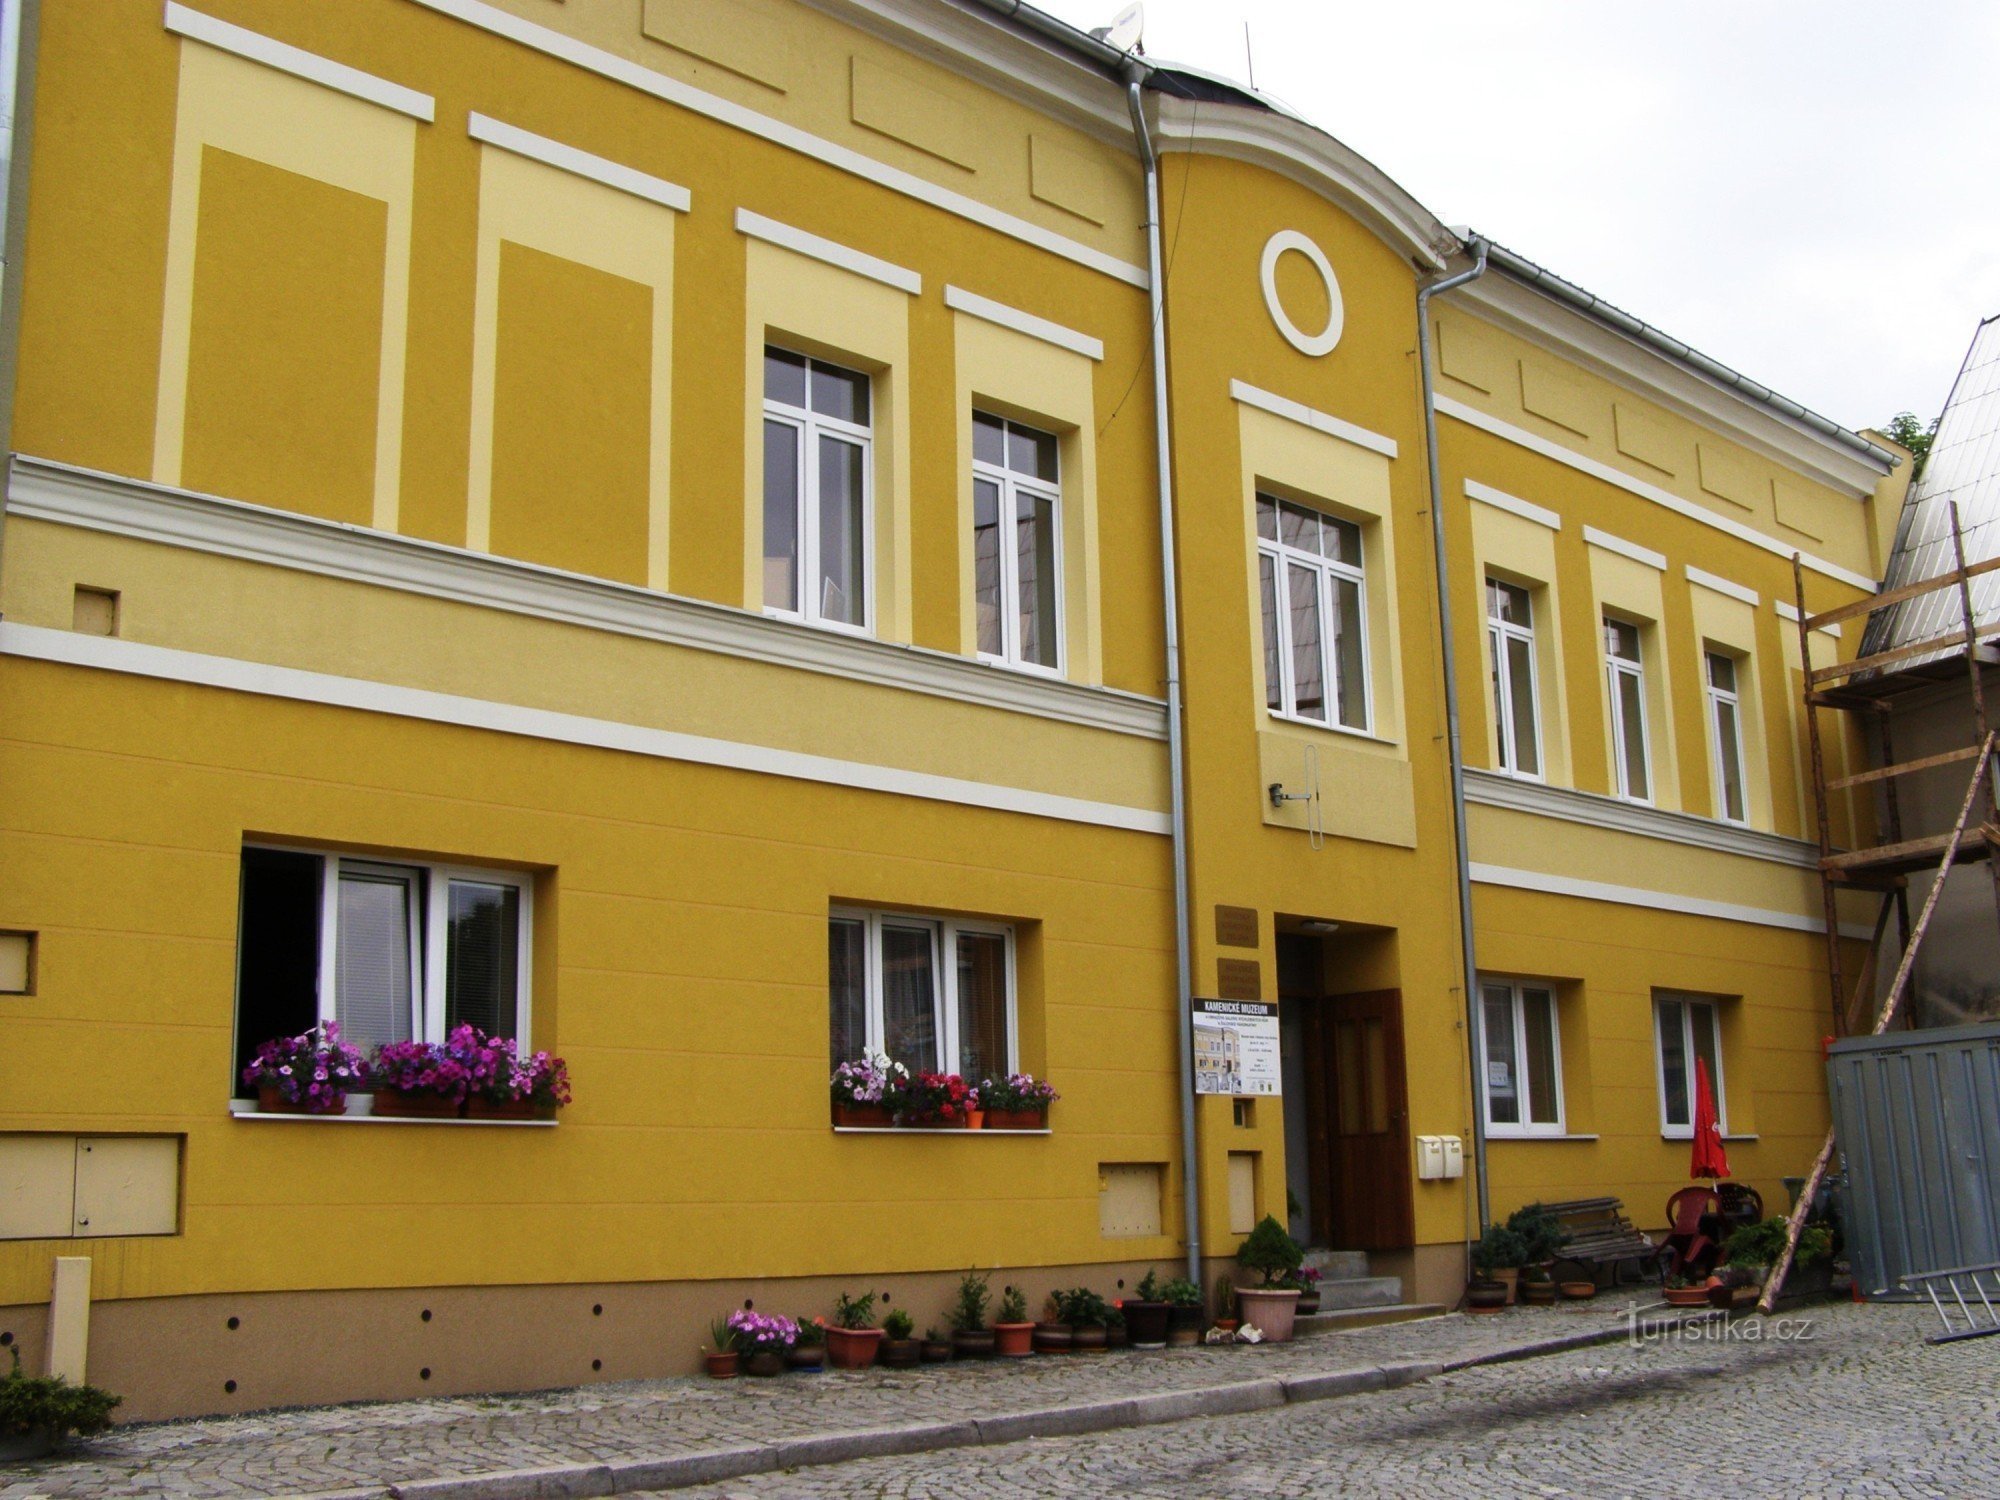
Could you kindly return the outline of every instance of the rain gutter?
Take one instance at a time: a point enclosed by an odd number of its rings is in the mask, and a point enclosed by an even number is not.
[[[0,1],[0,150],[6,154],[0,160],[0,559],[4,559],[5,497],[11,481],[12,429],[18,359],[21,289],[35,84],[35,64],[41,0]]]

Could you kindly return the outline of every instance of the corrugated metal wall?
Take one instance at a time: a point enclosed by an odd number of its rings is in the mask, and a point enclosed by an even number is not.
[[[1899,1279],[1916,1272],[2000,1262],[2000,1024],[1989,1024],[1845,1039],[1830,1048],[1828,1074],[1834,1123],[1846,1179],[1842,1205],[1847,1248],[1858,1287],[1868,1296],[1900,1296]]]

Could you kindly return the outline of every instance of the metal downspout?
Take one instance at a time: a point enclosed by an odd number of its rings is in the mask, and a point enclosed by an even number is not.
[[[11,482],[11,433],[18,358],[22,255],[25,231],[40,0],[0,0],[0,149],[6,153],[0,161],[0,558],[4,558],[5,498]]]
[[[1422,392],[1447,726],[1471,1101],[1471,1128],[1479,1226],[1481,1233],[1491,1220],[1481,1068],[1483,1056],[1483,1019],[1478,991],[1467,822],[1462,731],[1457,678],[1437,434],[1428,305],[1432,297],[1471,282],[1487,270],[1489,244],[1480,238],[1470,244],[1476,260],[1468,270],[1423,286],[1416,295]]]
[[[1176,937],[1177,1021],[1180,1074],[1184,1204],[1188,1280],[1202,1284],[1200,1200],[1192,1039],[1192,970],[1184,767],[1184,748],[1171,445],[1164,324],[1165,303],[1158,162],[1143,114],[1141,68],[1135,64],[1128,72],[1127,98],[1146,181],[1151,335],[1159,496]]]

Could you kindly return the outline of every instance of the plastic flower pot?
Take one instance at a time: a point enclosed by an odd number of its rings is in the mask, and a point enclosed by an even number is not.
[[[833,1104],[833,1123],[836,1127],[857,1128],[887,1128],[893,1123],[887,1107],[879,1103],[852,1103],[836,1100]]]
[[[534,1118],[534,1103],[526,1097],[497,1101],[482,1095],[476,1094],[469,1097],[467,1103],[467,1118],[478,1118],[524,1120]]]
[[[728,1379],[737,1377],[739,1366],[739,1352],[732,1351],[710,1352],[705,1355],[706,1372],[712,1379]]]
[[[768,1378],[782,1374],[786,1367],[785,1351],[777,1349],[758,1349],[750,1352],[744,1357],[744,1368],[749,1375]]]
[[[927,1340],[921,1343],[921,1362],[928,1364],[949,1362],[953,1356],[953,1344],[948,1340]]]
[[[822,1370],[825,1358],[825,1350],[823,1345],[806,1345],[800,1344],[792,1347],[787,1354],[787,1362],[790,1368],[803,1371],[816,1372]]]
[[[963,1359],[993,1357],[996,1347],[997,1335],[990,1329],[953,1332],[952,1341],[956,1357]]]
[[[1071,1325],[1051,1322],[1039,1322],[1033,1325],[1033,1349],[1039,1353],[1069,1353],[1074,1344],[1074,1331]]]
[[[1321,1306],[1321,1293],[1316,1286],[1301,1291],[1296,1311],[1298,1315],[1303,1316],[1317,1313]]]
[[[1172,1309],[1167,1303],[1126,1300],[1122,1307],[1131,1347],[1148,1349],[1164,1347],[1167,1343],[1169,1318]]]
[[[1468,1309],[1472,1313],[1485,1314],[1499,1313],[1507,1305],[1507,1288],[1498,1282],[1474,1282],[1468,1286],[1466,1294]]]
[[[1292,1338],[1300,1292],[1297,1288],[1247,1287],[1238,1289],[1236,1295],[1242,1323],[1256,1327],[1266,1342],[1287,1342]]]
[[[407,1093],[379,1088],[375,1094],[373,1113],[378,1116],[400,1118],[459,1118],[465,1109],[463,1101],[432,1093]]]
[[[827,1357],[832,1367],[838,1369],[866,1369],[874,1363],[885,1334],[880,1328],[848,1329],[829,1327],[826,1331]]]
[[[995,1342],[995,1351],[998,1356],[1008,1358],[1026,1358],[1034,1352],[1033,1341],[1037,1326],[1031,1322],[1011,1323],[997,1323],[992,1330]]]
[[[921,1342],[916,1339],[889,1339],[885,1337],[879,1345],[878,1362],[888,1368],[913,1368],[921,1358]]]
[[[964,1121],[966,1128],[976,1130],[985,1128],[986,1119],[986,1110],[966,1110]]]
[[[1046,1113],[1039,1111],[1013,1110],[988,1110],[986,1114],[986,1128],[1005,1130],[1038,1130],[1046,1127]]]
[[[276,1084],[261,1084],[258,1088],[259,1111],[263,1113],[324,1115],[344,1113],[345,1104],[344,1098],[337,1104],[330,1101],[314,1102],[305,1099],[295,1103],[286,1100]]]
[[[1169,1347],[1196,1347],[1201,1341],[1203,1330],[1203,1319],[1200,1307],[1187,1307],[1170,1305],[1166,1330],[1166,1342]]]
[[[1103,1352],[1108,1346],[1108,1331],[1104,1326],[1079,1324],[1072,1329],[1071,1347],[1074,1352]]]

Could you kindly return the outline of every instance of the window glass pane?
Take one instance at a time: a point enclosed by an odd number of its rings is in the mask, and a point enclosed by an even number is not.
[[[1558,1035],[1554,996],[1548,990],[1525,988],[1521,992],[1526,1055],[1523,1061],[1527,1085],[1528,1122],[1539,1125],[1557,1125],[1561,1119],[1557,1079]]]
[[[1008,468],[1053,483],[1057,478],[1057,442],[1053,436],[1009,423],[1007,427]]]
[[[819,612],[822,619],[857,625],[863,624],[865,598],[863,449],[858,445],[822,435],[819,445]]]
[[[1281,672],[1281,648],[1274,560],[1270,555],[1260,552],[1259,559],[1265,681],[1267,694],[1267,706],[1273,711],[1282,711],[1284,691]]]
[[[494,1036],[520,1038],[518,1008],[519,888],[506,884],[454,880],[449,882],[446,969],[446,1030],[469,1023]]]
[[[1531,626],[1530,602],[1527,590],[1493,579],[1488,579],[1488,613],[1490,618],[1525,627]]]
[[[412,1039],[413,934],[410,915],[417,873],[343,867],[339,876],[336,956],[336,1017],[348,1042],[366,1051],[379,1044]]]
[[[975,411],[973,418],[974,457],[976,461],[1002,467],[1005,463],[1005,448],[1004,425],[1001,419]]]
[[[1360,586],[1352,580],[1336,576],[1331,579],[1334,607],[1332,625],[1338,704],[1338,721],[1345,726],[1363,730],[1367,721],[1366,684],[1361,613],[1362,609]]]
[[[1483,991],[1485,1046],[1485,1077],[1489,1122],[1496,1124],[1517,1124],[1521,1122],[1517,1060],[1515,1056],[1514,1016],[1511,990],[1504,986],[1485,986]]]
[[[1618,722],[1625,795],[1645,800],[1650,797],[1646,742],[1644,733],[1642,681],[1638,673],[1615,671],[1613,675],[1616,694],[1614,709]]]
[[[1532,642],[1509,635],[1505,640],[1509,700],[1514,738],[1514,769],[1524,774],[1535,775],[1540,773],[1535,704],[1533,688]]]
[[[1734,661],[1726,656],[1711,652],[1706,655],[1710,682],[1713,687],[1732,693],[1736,690],[1736,675]]]
[[[1002,934],[962,932],[957,937],[957,967],[959,1054],[957,1072],[974,1083],[988,1076],[1002,1076],[1009,1071],[1006,940]]]
[[[1389,1091],[1384,1028],[1380,1018],[1363,1018],[1360,1024],[1364,1060],[1363,1073],[1366,1089],[1365,1130],[1370,1133],[1383,1133],[1389,1129],[1388,1104]]]
[[[1057,660],[1057,573],[1055,553],[1055,505],[1050,499],[1023,490],[1017,492],[1017,572],[1020,652],[1022,660],[1053,668]]]
[[[1500,770],[1514,770],[1514,761],[1507,715],[1506,669],[1505,636],[1497,629],[1489,629],[1490,679],[1493,702],[1495,740]]]
[[[799,428],[766,419],[764,426],[764,509],[763,518],[764,604],[795,613],[798,609]]]
[[[1717,1112],[1718,1124],[1722,1118],[1722,1086],[1715,1006],[1706,1004],[1689,1004],[1687,1010],[1695,1053],[1706,1066],[1711,1090],[1711,1096]],[[1689,1085],[1692,1090],[1694,1080],[1691,1075]]]
[[[1640,659],[1638,631],[1636,627],[1621,621],[1607,618],[1604,622],[1605,646],[1608,655],[1637,663]]]
[[[1664,1124],[1671,1127],[1686,1127],[1692,1123],[1689,1108],[1689,1072],[1683,1033],[1683,1007],[1680,1001],[1662,1000],[1656,1006],[1663,1087]]]
[[[1274,541],[1278,539],[1277,504],[1271,497],[1260,494],[1256,498],[1257,533],[1260,538]]]
[[[884,924],[882,930],[882,1003],[885,1053],[914,1073],[935,1070],[939,1067],[939,1032],[932,928]]]
[[[1317,552],[1319,548],[1319,518],[1316,513],[1290,503],[1282,503],[1280,510],[1281,539],[1288,545],[1307,552]]]
[[[317,1024],[322,856],[246,847],[242,852],[237,983],[236,1089],[248,1093],[239,1076],[260,1045],[269,1040],[300,1034]]]
[[[1714,703],[1720,767],[1723,815],[1730,820],[1741,821],[1745,818],[1741,755],[1738,731],[1738,712],[1735,703],[1718,698]]]
[[[1356,568],[1362,565],[1359,527],[1353,523],[1328,517],[1322,517],[1321,550],[1324,556]]]
[[[1321,643],[1319,572],[1292,564],[1287,566],[1294,694],[1293,711],[1305,717],[1324,721],[1326,715]]]
[[[1336,1020],[1334,1024],[1338,1133],[1347,1136],[1357,1135],[1363,1132],[1365,1087],[1363,1070],[1364,1064],[1359,1022],[1352,1020]]]
[[[830,1069],[867,1052],[866,1035],[866,996],[865,923],[857,919],[833,918],[829,925]]]
[[[765,398],[801,408],[805,407],[806,377],[806,362],[804,358],[786,351],[767,347],[765,353]]]
[[[1000,487],[991,481],[974,479],[974,497],[975,611],[978,647],[981,652],[997,656],[1003,653],[1002,593],[999,520]]]
[[[815,361],[811,365],[811,406],[814,413],[865,426],[869,424],[869,377]]]

